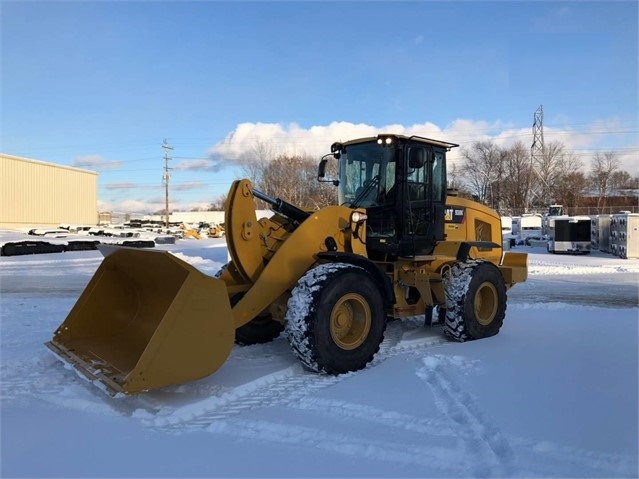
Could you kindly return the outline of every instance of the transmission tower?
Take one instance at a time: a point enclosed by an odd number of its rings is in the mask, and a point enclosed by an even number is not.
[[[163,142],[162,147],[164,150],[164,155],[165,165],[164,169],[163,180],[165,187],[165,226],[168,231],[169,225],[169,189],[170,175],[169,170],[172,168],[169,168],[168,163],[171,158],[169,156],[169,151],[174,149],[168,144],[166,138]]]
[[[545,149],[543,129],[543,107],[541,104],[534,114],[534,119],[532,128],[533,136],[533,141],[531,147],[531,168],[535,175],[543,182],[544,180],[538,171],[538,167],[544,164],[545,153]],[[544,196],[539,192],[534,192],[534,196]],[[544,189],[542,186],[542,192]]]
[[[531,161],[536,164],[538,160],[543,160],[545,151],[543,129],[543,107],[541,104],[534,114],[534,120],[532,129],[533,133],[533,142],[531,146]]]

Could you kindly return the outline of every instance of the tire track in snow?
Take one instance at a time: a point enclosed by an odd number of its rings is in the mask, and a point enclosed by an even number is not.
[[[301,449],[321,450],[367,460],[388,462],[413,465],[420,465],[461,476],[465,474],[465,468],[458,459],[456,451],[445,447],[429,445],[403,444],[393,442],[376,440],[369,437],[357,437],[343,433],[328,432],[308,427],[284,424],[261,420],[246,420],[239,418],[233,418],[211,424],[206,430],[218,434],[226,434],[235,437],[297,446]]]
[[[595,476],[608,477],[613,474],[623,477],[631,477],[637,473],[636,456],[595,452],[555,444],[545,441],[538,441],[512,436],[504,433],[483,413],[474,399],[455,382],[447,370],[452,367],[459,368],[459,358],[435,355],[423,358],[424,366],[417,370],[416,374],[430,386],[435,396],[435,402],[441,413],[450,421],[441,421],[446,432],[458,437],[463,441],[464,449],[467,453],[468,475],[475,477],[544,477],[557,476],[559,471],[563,471],[566,477],[591,477]],[[414,418],[416,425],[420,418]]]
[[[202,430],[279,443],[295,442],[303,447],[312,447],[367,459],[406,464],[427,465],[438,470],[464,476],[549,476],[563,470],[567,476],[633,476],[637,470],[636,459],[631,456],[587,451],[549,443],[504,435],[484,418],[471,396],[455,383],[446,369],[472,371],[462,357],[435,356],[426,357],[424,366],[417,371],[429,386],[434,383],[437,400],[448,402],[457,415],[443,413],[437,418],[427,418],[345,401],[317,398],[315,393],[356,373],[340,376],[321,376],[307,372],[296,364],[232,389],[212,388],[218,396],[211,397],[211,387],[206,385],[200,393],[209,395],[202,401],[173,410],[167,405],[178,391],[168,390],[158,397],[138,396],[110,402],[103,396],[96,397],[92,386],[78,377],[71,384],[62,369],[56,374],[47,373],[45,383],[41,382],[43,370],[50,370],[58,361],[53,357],[40,357],[7,374],[11,368],[3,368],[3,381],[4,399],[24,397],[39,397],[66,408],[102,414],[107,413],[132,416],[147,427],[177,433]],[[421,437],[419,444],[393,441],[392,445],[371,443],[370,438],[360,438],[351,433],[337,433],[270,421],[243,419],[242,412],[280,405],[307,413],[375,425],[383,436],[394,431],[409,431]],[[400,339],[418,327],[394,328],[380,360],[399,354],[428,350],[437,338],[428,336],[424,341]],[[468,455],[449,457],[452,449],[432,448],[443,440],[463,440]],[[188,395],[197,392],[195,385],[180,386]],[[438,379],[426,380],[434,369],[439,374]],[[297,442],[299,437],[314,438],[315,442]],[[505,449],[494,451],[491,447],[505,443]],[[238,425],[246,430],[236,432]],[[505,458],[499,452],[509,452]],[[37,390],[32,389],[37,381]]]
[[[125,415],[137,415],[151,427],[167,428],[172,430],[204,428],[213,421],[238,415],[245,411],[281,404],[287,404],[349,378],[353,373],[336,376],[325,376],[305,371],[291,356],[289,366],[240,386],[231,388],[203,385],[197,382],[165,389],[142,396],[124,397],[112,402],[105,396],[97,395],[96,406],[100,408],[105,404],[112,404],[113,413]],[[0,367],[2,390],[1,397],[5,400],[20,400],[30,397],[40,398],[57,404],[61,394],[72,397],[75,390],[78,396],[91,396],[94,386],[70,367],[63,364],[47,350],[42,354],[13,364],[3,363]],[[404,334],[423,330],[423,319],[412,320],[389,323],[386,337],[370,367],[396,355],[422,351],[436,345],[447,343],[447,339],[437,333],[416,339],[403,340]],[[285,340],[255,347],[238,347],[233,353],[233,361],[264,361],[264,353],[275,360],[286,361],[288,350]],[[73,402],[65,400],[63,407],[72,407]],[[192,403],[182,406],[178,405],[190,399]]]
[[[515,437],[501,433],[495,427],[491,427],[497,434],[498,441],[504,445],[503,449],[508,452],[507,468],[495,468],[508,470],[496,471],[491,476],[549,477],[558,475],[558,471],[563,471],[566,477],[587,477],[612,475],[624,477],[633,477],[637,470],[636,460],[633,456],[587,451],[550,443]],[[328,417],[340,417],[350,420],[359,420],[385,427],[389,430],[402,430],[416,433],[429,438],[423,442],[427,444],[440,443],[436,438],[461,438],[459,423],[442,414],[442,417],[428,418],[420,417],[385,409],[380,409],[367,405],[329,399],[307,397],[286,406],[288,407]],[[460,464],[465,464],[464,473],[469,476],[485,476],[487,471],[475,465],[485,460],[479,449],[476,454],[472,454],[468,457],[455,459]],[[477,405],[470,409],[478,410]]]
[[[217,421],[235,416],[252,409],[269,407],[294,401],[303,396],[325,388],[344,379],[340,376],[323,376],[303,371],[299,364],[284,369],[259,378],[218,396],[207,398],[167,412],[164,407],[158,415],[152,415],[143,419],[144,424],[150,427],[165,430],[181,431],[199,429],[204,429]]]
[[[362,371],[333,376],[306,372],[299,363],[262,377],[214,397],[210,397],[169,411],[166,407],[154,407],[151,416],[144,421],[150,427],[174,431],[200,429],[205,428],[214,421],[235,416],[252,409],[284,404],[294,404],[302,398],[340,382]],[[368,367],[372,367],[389,358],[397,355],[423,351],[432,347],[451,342],[442,335],[429,336],[407,341],[402,340],[405,333],[417,329],[417,322],[392,322],[387,329],[388,334],[375,358]]]
[[[636,456],[588,451],[543,441],[537,441],[515,437],[509,437],[512,447],[516,450],[519,468],[518,475],[525,477],[531,476],[550,477],[637,477],[637,461]]]
[[[306,397],[291,403],[287,407],[325,416],[338,416],[349,419],[360,420],[395,429],[441,437],[456,437],[456,430],[450,427],[447,421],[443,421],[437,418],[423,418],[387,409],[380,409],[369,405],[359,404],[338,400],[310,397]]]
[[[448,358],[434,355],[423,358],[424,366],[416,371],[417,376],[425,381],[430,387],[435,396],[435,404],[442,414],[449,418],[457,430],[457,435],[461,440],[472,465],[472,475],[478,477],[501,477],[513,475],[515,455],[508,440],[494,424],[482,413],[469,393],[461,389],[447,373],[442,364],[447,362]]]

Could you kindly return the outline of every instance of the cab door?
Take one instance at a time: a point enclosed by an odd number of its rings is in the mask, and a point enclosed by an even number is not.
[[[400,256],[411,257],[417,255],[426,255],[431,253],[437,241],[444,239],[444,215],[446,184],[444,162],[445,156],[443,152],[429,145],[417,144],[409,144],[406,149],[405,160],[405,178],[403,196],[403,212],[402,239],[400,243]]]

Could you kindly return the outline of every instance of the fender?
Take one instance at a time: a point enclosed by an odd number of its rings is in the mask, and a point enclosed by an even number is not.
[[[383,300],[386,308],[392,308],[396,301],[394,292],[390,278],[380,269],[378,265],[362,255],[351,253],[335,251],[330,251],[326,252],[320,252],[315,255],[318,260],[333,262],[341,262],[361,267],[371,274],[371,275],[379,285]]]
[[[469,256],[470,250],[472,247],[493,249],[498,248],[502,248],[502,246],[496,243],[488,241],[472,241],[468,242],[462,242],[459,247],[457,254],[456,259],[463,262],[467,260]]]

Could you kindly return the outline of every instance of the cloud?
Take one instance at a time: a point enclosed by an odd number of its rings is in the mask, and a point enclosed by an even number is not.
[[[119,203],[115,209],[117,211],[145,212],[153,212],[164,208],[164,202],[157,202],[155,203],[147,201],[131,200],[127,200]]]
[[[187,171],[214,171],[215,167],[214,161],[207,159],[200,159],[196,160],[183,160],[178,163],[174,166],[174,170]]]
[[[409,125],[395,124],[376,126],[361,123],[357,124],[344,121],[304,128],[295,123],[286,124],[272,123],[241,123],[220,142],[208,148],[209,160],[197,160],[192,166],[198,165],[213,172],[228,166],[237,166],[243,159],[260,151],[268,153],[267,157],[274,157],[280,154],[303,154],[319,158],[329,152],[331,143],[362,137],[375,136],[382,133],[391,133],[409,136],[414,135],[456,143],[462,147],[469,147],[473,142],[490,140],[502,147],[509,147],[519,140],[529,148],[533,141],[532,120],[530,126],[520,127],[501,121],[488,122],[460,118],[443,127],[430,122]],[[639,173],[638,167],[633,160],[637,154],[636,134],[631,141],[621,138],[617,132],[624,130],[615,120],[602,120],[588,125],[580,125],[579,129],[568,127],[544,127],[544,140],[547,144],[552,141],[561,141],[568,150],[576,150],[583,161],[584,167],[588,169],[593,151],[603,151],[611,145],[622,145],[610,147],[611,150],[619,150],[623,168],[634,175]],[[449,155],[451,164],[459,161],[461,148],[454,148]]]
[[[188,182],[173,183],[171,186],[171,190],[176,191],[189,191],[197,189],[203,189],[208,187],[202,182],[198,181],[190,181]]]
[[[103,200],[98,200],[98,211],[109,211],[115,213],[125,213],[150,214],[160,210],[164,210],[165,204],[165,198],[157,196],[159,197],[141,198],[105,201]],[[172,204],[170,209],[174,209],[177,205]]]
[[[179,207],[180,211],[207,211],[211,203],[212,202],[200,201],[188,202],[190,203],[180,204]],[[176,209],[177,211],[177,206]]]
[[[262,151],[267,159],[282,154],[299,154],[319,158],[330,151],[330,145],[334,142],[363,137],[372,137],[382,133],[391,133],[409,136],[413,135],[441,140],[459,144],[460,148],[453,148],[448,156],[449,164],[462,166],[461,148],[468,148],[476,141],[494,141],[498,146],[506,148],[520,141],[529,149],[533,139],[532,123],[523,127],[500,121],[490,122],[459,118],[446,125],[439,125],[429,122],[410,125],[390,124],[379,126],[343,121],[303,128],[297,124],[261,123],[241,123],[221,141],[211,146],[208,151],[208,158],[180,162],[175,166],[175,170],[216,172],[224,168],[240,166],[243,160]],[[639,165],[636,160],[639,149],[636,133],[624,123],[610,119],[587,124],[544,127],[544,139],[547,144],[554,141],[562,142],[568,151],[572,151],[581,159],[585,173],[590,169],[591,159],[596,152],[617,151],[623,169],[633,175],[639,175]],[[106,210],[140,212],[156,211],[165,208],[163,195],[143,200],[136,191],[137,201],[104,203]],[[159,183],[155,185],[126,182],[103,184],[104,190],[118,192],[140,190],[159,190],[165,188]],[[184,211],[204,207],[207,203],[200,198],[194,200],[182,200],[171,195],[171,209]],[[171,191],[183,191],[207,190],[207,184],[197,181],[172,181]],[[211,195],[212,201],[220,193]]]
[[[133,199],[118,201],[108,201],[98,200],[98,211],[103,212],[142,214],[152,214],[158,211],[163,211],[165,207],[165,199],[156,197],[147,199]],[[170,202],[170,211],[206,211],[210,205],[210,201],[191,201],[189,202]]]
[[[116,183],[108,183],[104,185],[104,188],[108,190],[112,190],[129,189],[137,188],[137,184],[130,182],[120,182]]]
[[[146,200],[125,200],[117,202],[113,201],[108,201],[98,200],[98,211],[104,212],[121,213],[143,213],[145,214],[154,212],[164,208],[164,202],[154,202]]]
[[[121,167],[121,161],[107,161],[103,159],[100,155],[89,155],[87,156],[76,157],[72,162],[72,165],[76,167],[83,168],[89,168],[109,170],[112,169],[117,169]]]
[[[270,149],[276,154],[306,154],[316,156],[320,156],[328,152],[332,143],[336,141],[345,141],[353,138],[374,136],[380,133],[389,132],[408,135],[415,134],[433,134],[441,131],[435,124],[427,123],[407,127],[398,124],[394,124],[378,127],[360,123],[356,124],[348,122],[333,122],[328,125],[315,126],[305,129],[294,123],[288,124],[242,123],[222,141],[208,149],[211,160],[219,163],[234,164],[247,155],[253,154],[259,149]]]

